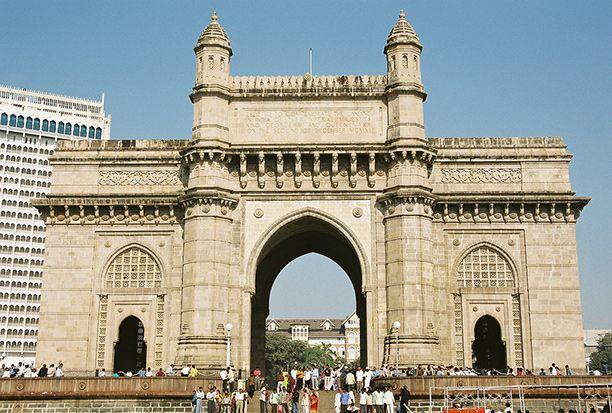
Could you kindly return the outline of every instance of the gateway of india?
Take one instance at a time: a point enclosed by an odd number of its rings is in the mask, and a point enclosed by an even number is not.
[[[193,364],[206,371],[217,371],[227,364],[226,344],[231,337],[231,364],[244,370],[264,367],[265,329],[271,287],[280,270],[296,257],[313,252],[329,257],[343,268],[355,289],[362,365],[398,364],[402,367],[420,364],[537,369],[554,363],[584,369],[583,331],[575,230],[578,217],[589,199],[575,196],[568,177],[571,155],[560,137],[431,138],[426,135],[423,114],[426,92],[421,81],[421,41],[402,11],[383,48],[387,70],[382,75],[298,76],[231,76],[231,43],[215,13],[195,45],[195,84],[190,95],[194,110],[192,137],[188,140],[62,141],[51,161],[54,169],[50,194],[34,202],[46,221],[46,244],[37,363],[63,362],[68,372],[91,372],[95,369],[118,370]]]

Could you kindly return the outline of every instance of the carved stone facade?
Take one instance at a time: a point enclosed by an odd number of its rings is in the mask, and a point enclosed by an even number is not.
[[[193,136],[191,140],[79,142],[62,143],[52,159],[54,171],[51,195],[35,202],[48,223],[38,362],[63,361],[68,371],[90,371],[96,368],[112,369],[119,326],[130,315],[138,318],[144,326],[148,366],[191,363],[213,371],[225,365],[226,323],[232,323],[232,362],[240,368],[263,366],[265,323],[272,283],[285,264],[303,254],[316,251],[333,259],[347,272],[356,292],[362,363],[376,366],[385,359],[385,351],[398,352],[400,366],[419,364],[473,364],[478,330],[486,318],[489,331],[498,325],[504,361],[513,366],[535,368],[548,366],[551,360],[578,368],[583,365],[582,323],[575,232],[577,218],[589,199],[574,196],[569,180],[570,155],[561,138],[426,138],[422,108],[426,96],[420,78],[420,40],[402,13],[386,41],[387,74],[379,76],[350,76],[230,77],[232,47],[215,14],[196,44],[196,83],[190,96],[194,106]],[[399,330],[391,330],[395,321],[401,322]]]

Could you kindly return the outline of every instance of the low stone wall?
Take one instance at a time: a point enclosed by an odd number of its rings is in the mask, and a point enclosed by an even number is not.
[[[192,412],[190,400],[193,389],[201,386],[206,388],[210,385],[221,386],[220,380],[201,378],[66,378],[0,379],[0,413],[50,412],[55,413],[89,412],[94,413],[120,413]],[[433,405],[432,411],[438,412],[445,406],[456,402],[466,406],[472,405],[477,397],[482,398],[482,392],[476,393],[475,388],[498,387],[487,391],[487,406],[502,411],[506,402],[511,402],[514,411],[525,409],[534,413],[545,412],[556,412],[560,409],[588,410],[591,406],[600,407],[605,403],[606,392],[612,391],[612,377],[575,376],[499,377],[450,376],[446,377],[418,377],[378,379],[375,384],[388,385],[397,392],[405,384],[412,394],[410,406],[414,412],[430,412],[429,395],[431,390]],[[333,413],[333,392],[321,392],[319,413]],[[256,394],[249,406],[248,413],[258,413],[259,405]],[[535,387],[523,387],[521,393],[524,397],[519,397],[518,387],[511,391],[509,387],[518,385]],[[445,399],[445,388],[460,388],[460,390],[446,391],[451,397]]]

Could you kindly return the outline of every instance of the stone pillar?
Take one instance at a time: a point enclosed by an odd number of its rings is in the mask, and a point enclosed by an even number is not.
[[[222,154],[205,154],[191,150],[185,156],[189,169],[188,188],[181,200],[185,210],[184,217],[183,272],[181,315],[181,333],[178,343],[176,364],[180,366],[187,364],[194,364],[205,371],[217,371],[226,365],[226,337],[225,325],[230,322],[237,326],[237,322],[230,317],[230,293],[233,287],[230,276],[233,219],[232,214],[239,201],[228,192],[206,189],[213,186],[221,188],[227,177],[227,170]]]
[[[401,155],[391,163],[389,176],[390,190],[378,200],[384,214],[386,269],[387,325],[389,343],[386,347],[388,352],[386,359],[391,365],[395,364],[397,349],[399,345],[399,366],[404,367],[419,364],[436,364],[440,363],[439,340],[436,330],[437,318],[434,304],[438,289],[433,278],[433,265],[432,220],[434,197],[424,185],[417,185],[417,181],[426,182],[428,161],[416,153],[412,158],[408,151],[405,157]],[[395,321],[400,321],[399,331],[392,330]]]

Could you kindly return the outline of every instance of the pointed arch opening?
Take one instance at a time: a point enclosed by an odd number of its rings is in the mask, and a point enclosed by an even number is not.
[[[506,367],[506,347],[504,341],[502,340],[501,327],[500,323],[493,317],[489,315],[484,315],[477,320],[474,329],[474,340],[472,345],[473,367],[478,370],[483,369],[494,369],[500,371],[504,371]]]
[[[263,246],[257,255],[254,284],[255,292],[251,301],[251,356],[250,363],[251,369],[265,367],[265,342],[266,320],[270,314],[270,294],[274,283],[282,269],[296,259],[305,255],[313,253],[321,255],[334,261],[348,275],[355,297],[359,331],[359,362],[363,364],[367,363],[367,331],[366,298],[362,291],[365,276],[360,251],[341,226],[324,216],[306,212],[291,220],[279,223],[262,242]],[[309,305],[309,296],[301,303],[293,303],[293,305]],[[353,346],[353,352],[356,353],[357,346]],[[318,271],[315,267],[311,271]]]
[[[119,371],[136,373],[140,369],[146,366],[147,345],[145,339],[145,332],[144,325],[140,319],[134,316],[129,316],[120,323],[118,334],[118,340],[115,344],[114,349],[114,371],[119,373]]]

